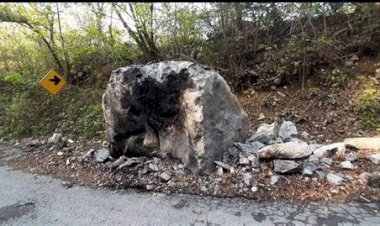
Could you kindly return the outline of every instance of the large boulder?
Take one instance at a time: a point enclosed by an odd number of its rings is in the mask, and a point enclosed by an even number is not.
[[[213,171],[215,166],[214,161],[221,160],[224,152],[235,142],[241,142],[248,138],[249,121],[247,115],[243,110],[225,80],[216,72],[208,68],[194,63],[169,61],[145,65],[133,65],[117,69],[113,71],[106,90],[103,96],[103,110],[106,123],[107,134],[112,156],[117,157],[123,155],[157,155],[163,157],[174,157],[182,160],[189,168],[201,173],[208,173]]]

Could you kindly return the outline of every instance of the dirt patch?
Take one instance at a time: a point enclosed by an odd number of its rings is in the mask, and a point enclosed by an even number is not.
[[[357,97],[365,88],[365,84],[357,80],[350,80],[345,83],[344,87],[335,87],[317,88],[321,86],[310,85],[305,87],[304,92],[298,87],[294,87],[286,89],[282,88],[270,91],[256,91],[252,89],[236,94],[242,106],[247,113],[250,119],[251,131],[255,131],[262,122],[271,123],[275,120],[281,121],[288,120],[295,122],[299,130],[300,134],[305,131],[315,138],[316,141],[329,143],[341,141],[348,137],[380,135],[380,131],[362,126],[359,122],[360,117],[356,101]],[[259,120],[260,113],[264,114],[265,119]]]
[[[99,144],[91,143],[81,144],[81,150],[63,153],[62,155],[49,151],[44,147],[25,148],[26,155],[18,158],[8,160],[6,164],[15,169],[37,174],[50,175],[68,181],[75,186],[84,185],[92,187],[111,189],[137,189],[141,191],[152,191],[166,193],[182,193],[221,197],[242,197],[259,201],[282,200],[301,202],[321,201],[335,203],[380,201],[380,189],[367,186],[358,176],[364,172],[371,172],[380,170],[379,166],[375,165],[363,157],[368,155],[369,151],[361,151],[357,152],[359,159],[353,163],[356,168],[352,170],[342,170],[339,166],[339,161],[334,161],[329,170],[342,173],[351,179],[342,185],[334,185],[316,175],[308,176],[303,176],[299,173],[280,175],[282,182],[275,185],[270,185],[270,178],[272,174],[273,164],[270,160],[262,162],[261,171],[253,174],[250,186],[243,183],[244,166],[236,167],[235,173],[225,172],[221,175],[198,176],[185,169],[181,175],[177,174],[174,168],[178,168],[180,162],[173,160],[160,160],[158,172],[149,170],[148,164],[158,160],[150,159],[143,163],[130,166],[117,170],[111,171],[108,163],[99,163],[92,159],[85,161],[77,160],[90,148],[97,148]],[[161,172],[166,172],[170,175],[170,180],[166,181],[160,177]],[[257,192],[251,192],[252,186],[258,187]],[[180,203],[179,208],[185,204]]]

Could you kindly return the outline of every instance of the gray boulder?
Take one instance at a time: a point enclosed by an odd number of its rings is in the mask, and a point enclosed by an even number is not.
[[[267,146],[259,150],[257,154],[259,158],[268,158],[287,159],[294,159],[305,158],[311,155],[312,152],[308,149],[308,144],[304,142],[286,142],[288,143],[275,144]]]
[[[281,125],[278,132],[279,137],[281,137],[283,141],[287,141],[291,139],[292,138],[297,138],[298,133],[297,130],[297,129],[294,123],[290,121],[284,121]]]
[[[226,148],[236,142],[241,142],[247,140],[249,124],[248,118],[225,80],[216,72],[210,69],[191,62],[183,62],[170,61],[144,65],[133,65],[117,69],[113,71],[102,100],[104,116],[106,122],[107,138],[110,144],[112,157],[117,157],[129,153],[133,153],[141,155],[148,155],[156,154],[162,157],[172,156],[183,161],[191,170],[204,173],[209,173],[215,169],[214,160],[221,160]]]

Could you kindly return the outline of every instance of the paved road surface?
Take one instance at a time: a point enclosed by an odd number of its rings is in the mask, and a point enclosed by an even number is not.
[[[334,205],[328,206],[320,204],[298,205],[278,202],[262,203],[238,199],[221,199],[198,196],[182,195],[166,195],[155,193],[115,192],[104,190],[96,190],[85,187],[78,187],[66,188],[62,185],[62,181],[45,176],[34,175],[12,170],[6,167],[0,167],[0,225],[118,225],[319,225],[380,225],[380,203],[362,204]]]

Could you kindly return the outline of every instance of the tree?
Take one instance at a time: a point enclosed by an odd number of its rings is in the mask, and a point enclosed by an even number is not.
[[[154,3],[127,3],[127,5],[114,3],[114,9],[117,15],[126,29],[128,33],[131,37],[136,43],[142,52],[143,57],[146,62],[159,60],[160,56],[155,39],[153,18],[154,14]],[[133,20],[136,31],[132,28],[126,21],[123,14],[128,14],[129,18]]]
[[[50,53],[51,56],[54,60],[59,70],[63,70],[66,77],[70,78],[70,73],[69,73],[71,64],[70,63],[67,51],[65,49],[65,45],[62,33],[61,27],[61,23],[59,15],[59,8],[57,3],[57,11],[53,11],[51,4],[46,4],[30,3],[26,6],[21,4],[0,4],[0,22],[14,23],[29,29],[34,32],[37,36],[44,44]],[[60,43],[64,51],[64,57],[61,57],[58,53],[59,48],[55,36],[56,36],[55,23],[57,18],[59,24],[60,38]]]

